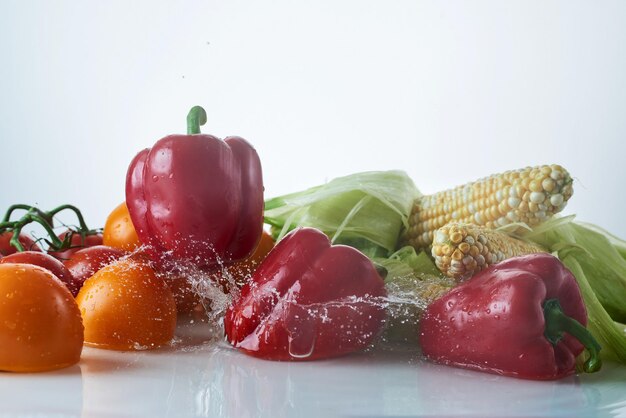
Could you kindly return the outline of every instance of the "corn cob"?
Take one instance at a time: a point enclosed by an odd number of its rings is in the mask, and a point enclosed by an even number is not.
[[[514,238],[502,232],[471,224],[451,223],[435,231],[431,252],[437,266],[444,275],[461,281],[489,266],[515,256],[546,251],[534,244]]]
[[[435,231],[451,221],[476,224],[492,229],[516,222],[522,222],[532,227],[537,225],[562,210],[573,193],[572,178],[566,170],[558,165],[543,165],[497,174],[445,191],[419,198],[415,202],[409,220],[409,227],[405,233],[404,240],[417,249],[426,249],[431,245]]]

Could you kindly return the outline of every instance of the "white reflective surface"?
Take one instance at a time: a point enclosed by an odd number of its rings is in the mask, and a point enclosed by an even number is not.
[[[599,374],[570,377],[556,382],[540,382],[519,380],[435,365],[422,360],[417,353],[407,350],[377,350],[327,361],[295,363],[268,362],[243,355],[220,341],[209,341],[210,330],[203,323],[179,329],[179,340],[174,347],[148,352],[119,352],[85,348],[80,364],[61,371],[36,374],[0,374],[0,417],[259,417],[280,417],[284,416],[313,417],[340,416],[350,417],[407,416],[432,417],[626,417],[626,367],[608,363]]]

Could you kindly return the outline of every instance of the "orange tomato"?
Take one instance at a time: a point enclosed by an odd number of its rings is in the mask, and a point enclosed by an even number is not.
[[[232,265],[227,268],[228,272],[232,277],[238,287],[242,287],[247,282],[258,266],[265,258],[275,245],[274,240],[268,232],[264,230],[262,234],[259,242],[255,250],[252,255],[245,259]]]
[[[31,372],[57,369],[73,365],[79,361],[83,345],[83,327],[79,309],[72,295],[65,285],[49,271],[41,267],[27,264],[16,264],[9,263],[0,265],[0,370],[19,372]]]
[[[131,259],[123,259],[101,269],[85,282],[78,295],[77,300],[85,327],[85,344],[96,347],[117,350],[136,350],[156,348],[170,342],[173,338],[176,326],[176,307],[173,295],[167,285],[146,263]]]
[[[125,201],[119,205],[111,212],[106,221],[103,232],[103,244],[112,247],[128,251],[133,251],[141,246],[141,244],[131,219]]]

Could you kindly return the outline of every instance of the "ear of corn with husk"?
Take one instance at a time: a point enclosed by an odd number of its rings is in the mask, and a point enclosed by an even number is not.
[[[417,249],[430,247],[436,230],[451,222],[466,223],[493,229],[514,223],[522,223],[531,227],[538,225],[563,209],[573,192],[571,175],[560,165],[544,165],[505,172],[487,177],[455,188],[430,195],[420,196],[414,202],[404,240]]]
[[[441,227],[435,232],[431,253],[439,270],[444,274],[459,281],[465,280],[483,269],[512,257],[546,251],[538,245],[510,236],[504,232],[483,227],[472,224],[457,223],[453,222]]]

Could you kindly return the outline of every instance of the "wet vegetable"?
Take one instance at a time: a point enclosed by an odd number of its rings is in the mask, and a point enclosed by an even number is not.
[[[206,122],[206,114],[201,107],[193,107],[188,116],[188,135],[169,135],[157,141],[152,148],[141,151],[132,161],[129,167],[126,182],[126,202],[131,218],[141,242],[150,246],[158,259],[166,255],[176,260],[186,260],[196,265],[214,266],[221,262],[228,263],[243,259],[250,255],[258,243],[263,228],[263,186],[260,160],[254,148],[241,137],[229,137],[223,140],[211,135],[200,134],[200,126]]]
[[[242,351],[253,356],[275,360],[313,360],[347,354],[367,347],[381,331],[385,314],[384,305],[380,299],[386,295],[383,280],[370,260],[354,248],[341,245],[331,246],[327,237],[320,231],[310,228],[298,228],[281,240],[253,274],[251,282],[242,288],[241,297],[228,309],[224,322],[225,330],[228,341]]]
[[[83,344],[83,327],[79,310],[74,298],[64,284],[48,270],[41,267],[27,264],[7,264],[0,264],[0,316],[2,323],[0,330],[0,370],[19,372],[35,372],[63,368],[79,362]]]
[[[482,271],[433,302],[426,309],[421,321],[420,341],[423,353],[430,359],[450,365],[521,378],[541,380],[557,379],[574,373],[576,369],[576,358],[586,347],[589,356],[584,365],[584,372],[594,372],[600,369],[599,345],[585,327],[587,320],[585,306],[575,278],[555,256],[539,253],[512,258]]]
[[[127,255],[127,253],[121,250],[103,245],[97,245],[84,248],[73,254],[71,259],[67,260],[64,264],[71,274],[72,278],[72,289],[75,289],[74,295],[76,295],[85,281],[102,268]]]
[[[114,209],[109,215],[106,220],[103,232],[103,244],[107,246],[120,249],[126,251],[133,251],[140,247],[141,243],[131,220],[126,204],[123,202]]]
[[[48,254],[38,251],[25,251],[21,252],[17,252],[0,259],[0,263],[29,264],[38,266],[47,269],[67,287],[74,296],[78,293],[78,288],[75,284],[73,275],[62,262]]]
[[[170,342],[174,335],[176,324],[176,305],[170,290],[163,280],[157,277],[155,273],[147,264],[130,259],[124,259],[103,268],[85,282],[76,299],[82,315],[85,328],[85,344],[96,347],[117,350],[139,350],[156,348]]]
[[[603,348],[602,353],[603,357],[626,364],[626,326],[622,323],[626,322],[626,260],[620,254],[620,249],[625,247],[626,243],[594,225],[575,222],[572,216],[552,220],[524,235],[525,239],[532,240],[558,255],[567,268],[571,270],[579,284],[588,313],[589,321],[588,327]]]

